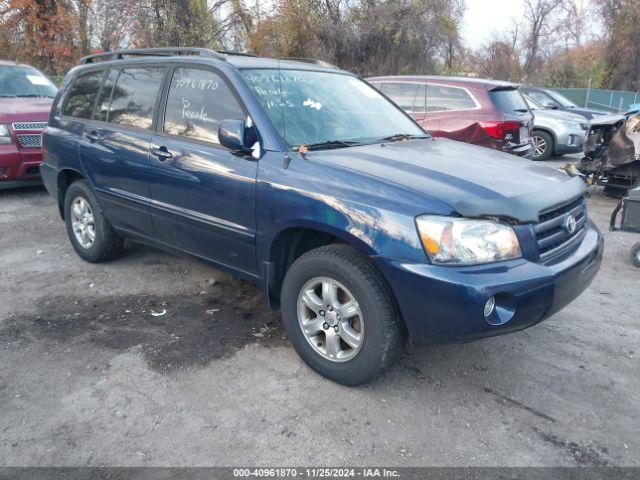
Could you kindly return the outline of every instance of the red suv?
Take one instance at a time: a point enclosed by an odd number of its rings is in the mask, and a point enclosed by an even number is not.
[[[369,82],[411,115],[434,136],[444,137],[495,149],[523,157],[532,158],[531,132],[533,124],[533,116],[519,91],[519,85],[507,82],[455,77],[429,76],[389,76],[368,78]]]
[[[42,132],[47,125],[50,109],[57,90],[54,84],[38,70],[30,66],[0,60],[0,189],[10,187],[41,183],[39,172],[39,167],[42,161]]]

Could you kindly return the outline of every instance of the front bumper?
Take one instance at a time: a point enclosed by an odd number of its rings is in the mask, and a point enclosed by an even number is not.
[[[40,177],[39,168],[43,159],[41,149],[19,149],[13,145],[0,145],[0,188],[4,185],[9,185],[32,184],[37,182]]]
[[[378,257],[376,261],[389,283],[394,293],[410,336],[416,344],[426,344],[470,341],[520,330],[533,325],[552,315],[573,301],[592,281],[600,266],[604,244],[603,237],[590,221],[584,239],[572,254],[554,265],[544,265],[524,259],[520,259],[487,265],[460,267],[447,267],[428,264],[408,264],[385,258]],[[500,325],[491,325],[484,317],[484,305],[492,295],[513,310],[511,319]]]
[[[586,131],[584,130],[572,129],[574,130],[564,129],[557,134],[555,149],[554,153],[559,155],[582,152],[584,142],[586,135]]]

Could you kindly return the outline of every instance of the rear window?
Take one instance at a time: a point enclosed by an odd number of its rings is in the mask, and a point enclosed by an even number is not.
[[[78,76],[73,83],[69,91],[62,113],[67,116],[85,119],[91,119],[94,105],[100,86],[104,72],[104,70],[85,73]]]
[[[493,90],[489,92],[489,95],[498,110],[502,111],[503,113],[520,115],[529,112],[528,106],[520,93],[517,89],[503,89],[499,90]]]
[[[0,97],[49,97],[53,98],[57,93],[57,89],[50,80],[39,71],[32,67],[17,65],[4,65],[0,67]]]
[[[164,75],[164,67],[139,67],[137,68],[126,68],[121,70],[111,96],[108,118],[108,122],[144,129],[149,129],[152,125],[155,105],[157,97]]]

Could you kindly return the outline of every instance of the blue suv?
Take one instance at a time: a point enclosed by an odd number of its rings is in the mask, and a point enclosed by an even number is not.
[[[360,78],[322,62],[263,58],[198,49],[149,49],[114,52],[87,57],[67,75],[56,98],[44,137],[45,160],[41,171],[47,189],[57,199],[73,248],[85,261],[100,262],[116,258],[126,237],[174,252],[185,252],[262,286],[271,308],[281,308],[288,339],[310,368],[337,382],[352,385],[368,382],[389,365],[408,334],[415,343],[463,342],[520,330],[543,320],[576,298],[589,285],[600,265],[604,239],[587,216],[582,179],[504,153],[431,136],[396,105]]]

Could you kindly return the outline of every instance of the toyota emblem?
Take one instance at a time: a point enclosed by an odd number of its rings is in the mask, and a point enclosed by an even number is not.
[[[573,215],[569,214],[566,218],[564,223],[564,227],[569,234],[570,235],[571,235],[576,232],[577,227],[577,223],[575,218]]]

